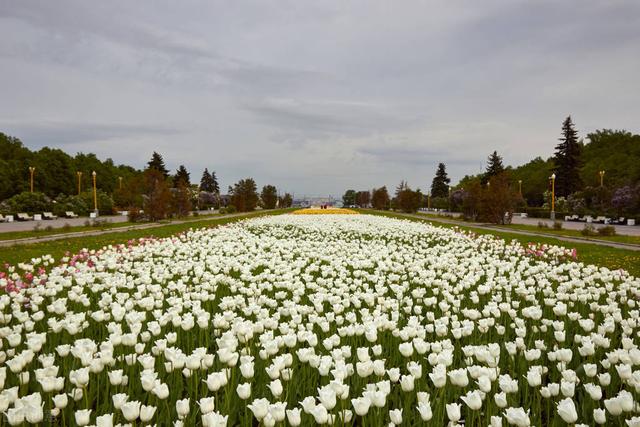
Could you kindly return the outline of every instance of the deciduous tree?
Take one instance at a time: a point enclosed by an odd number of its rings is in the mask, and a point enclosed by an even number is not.
[[[276,206],[278,200],[277,191],[276,187],[272,185],[265,185],[262,189],[260,197],[262,204],[263,209],[274,209]]]

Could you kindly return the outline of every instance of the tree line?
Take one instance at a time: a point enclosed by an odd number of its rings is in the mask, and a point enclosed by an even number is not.
[[[412,190],[404,180],[399,184],[393,197],[389,197],[386,187],[365,191],[347,190],[343,196],[343,204],[349,206],[372,207],[378,209],[394,209],[410,212],[423,208],[444,209],[461,212],[469,219],[501,223],[509,220],[509,215],[515,210],[526,211],[535,216],[549,216],[553,191],[555,212],[560,214],[599,215],[637,217],[640,213],[640,136],[623,130],[598,130],[587,135],[588,142],[580,138],[571,117],[567,117],[562,124],[561,134],[553,156],[543,160],[540,156],[519,167],[504,166],[502,157],[495,150],[488,156],[486,169],[482,174],[464,176],[457,185],[451,186],[444,162],[438,164],[429,192],[425,195],[420,189]]]
[[[253,178],[243,179],[228,188],[228,194],[221,194],[216,172],[205,168],[198,183],[192,182],[191,175],[184,165],[180,165],[172,175],[167,168],[161,154],[154,152],[143,170],[124,165],[115,165],[111,158],[101,162],[94,154],[79,153],[72,157],[62,150],[45,147],[37,151],[31,151],[17,138],[0,133],[0,214],[15,214],[19,212],[36,213],[52,211],[59,216],[69,210],[81,215],[86,215],[93,210],[93,171],[97,172],[95,182],[99,212],[103,214],[110,214],[118,210],[128,210],[133,220],[147,219],[152,220],[189,215],[192,210],[217,208],[224,212],[251,211],[258,207],[269,209],[290,207],[293,202],[291,194],[280,195],[274,185],[264,185],[260,193]],[[31,189],[31,176],[33,172],[33,193]]]

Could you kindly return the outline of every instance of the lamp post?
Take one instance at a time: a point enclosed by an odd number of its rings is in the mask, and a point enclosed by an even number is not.
[[[122,182],[123,178],[120,176],[119,178],[118,176],[119,184],[119,190],[122,190]]]
[[[552,191],[551,210],[551,219],[555,221],[555,180],[556,176],[554,172],[550,177],[551,179]]]
[[[522,198],[522,180],[520,180],[518,181],[519,185],[519,193]]]
[[[603,180],[605,173],[604,169],[599,171],[600,181],[600,186],[603,187]]]
[[[450,185],[448,188],[448,211],[451,212],[451,196],[452,188]]]
[[[81,171],[77,171],[78,183],[78,195],[80,195],[81,191],[81,178],[83,173]]]
[[[34,173],[36,168],[31,166],[29,167],[30,175],[30,192],[33,193],[34,189]]]
[[[94,206],[94,210],[96,213],[96,215],[98,210],[97,203],[97,198],[96,179],[96,172],[94,171],[92,172],[93,184],[93,192]]]

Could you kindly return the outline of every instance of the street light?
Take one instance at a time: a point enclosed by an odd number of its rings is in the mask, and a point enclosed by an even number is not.
[[[520,180],[518,181],[519,185],[519,193],[522,198],[522,180]]]
[[[77,171],[78,183],[78,195],[80,195],[81,191],[81,178],[83,173],[81,171]]]
[[[604,169],[603,171],[602,169],[600,172],[599,170],[600,182],[600,186],[603,187],[603,180],[605,173]]]
[[[555,173],[553,173],[550,178],[551,179],[552,189],[551,211],[551,219],[555,221],[555,181],[556,177]]]
[[[120,176],[119,178],[118,176],[119,184],[119,190],[122,190],[122,182],[123,178]]]
[[[94,207],[94,211],[97,215],[98,210],[97,203],[97,199],[96,180],[96,175],[97,175],[95,171],[92,172],[93,184],[93,189]]]
[[[450,185],[448,188],[448,195],[449,193],[448,202],[448,211],[451,212],[451,196],[452,188]]]
[[[34,190],[34,173],[36,168],[31,166],[29,167],[30,175],[30,190],[32,194]]]

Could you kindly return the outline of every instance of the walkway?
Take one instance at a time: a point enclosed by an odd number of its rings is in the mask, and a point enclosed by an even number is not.
[[[394,214],[411,218],[415,218],[423,220],[443,223],[465,227],[470,227],[499,232],[516,234],[536,237],[553,238],[562,241],[577,243],[585,243],[611,247],[636,251],[640,251],[640,245],[625,243],[591,239],[579,237],[566,236],[548,233],[522,230],[498,226],[491,224],[480,223],[461,221],[422,214],[410,214],[397,212],[393,212]]]

